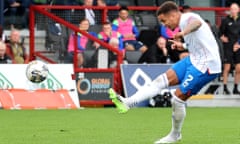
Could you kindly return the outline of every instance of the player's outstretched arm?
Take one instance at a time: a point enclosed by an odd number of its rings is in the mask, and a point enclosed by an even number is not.
[[[175,35],[174,38],[174,39],[178,39],[188,34],[197,30],[202,24],[203,23],[199,20],[195,18],[191,18],[193,17],[189,18],[188,23],[184,29],[180,32]]]

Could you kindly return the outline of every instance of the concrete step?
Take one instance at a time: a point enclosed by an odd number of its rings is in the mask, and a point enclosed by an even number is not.
[[[199,93],[195,96],[191,97],[188,101],[187,105],[190,107],[240,107],[240,95],[236,95],[231,93],[230,95],[223,94],[223,85],[222,81],[214,80],[216,81],[211,82],[201,89]],[[230,92],[232,92],[234,85],[234,79],[232,75],[229,75],[229,80],[227,85]],[[214,86],[215,87],[212,92],[208,93],[207,94],[208,89],[212,86]],[[240,88],[238,88],[239,89],[240,91]]]
[[[46,50],[45,47],[45,42],[46,32],[43,30],[39,30],[35,31],[35,37],[34,42],[35,40],[35,46],[37,50]],[[28,52],[29,46],[29,40],[30,42],[29,35],[30,37],[29,32],[29,30],[25,29],[21,30],[20,29],[20,34],[23,39],[24,37],[24,44],[27,49]],[[8,37],[9,38],[11,31],[12,30],[4,30],[4,35]]]
[[[36,30],[35,33],[35,37],[38,38],[45,38],[46,36],[46,31],[44,30]],[[27,29],[22,29],[24,30],[20,30],[20,35],[23,37],[29,37],[30,33],[29,35],[29,30]],[[11,32],[11,30],[4,30],[4,34],[7,36],[9,36]]]
[[[200,98],[202,96],[197,96],[193,97],[192,98],[188,100],[187,105],[189,107],[240,107],[240,95],[213,95],[212,97],[206,98]],[[198,98],[196,97],[200,97]]]

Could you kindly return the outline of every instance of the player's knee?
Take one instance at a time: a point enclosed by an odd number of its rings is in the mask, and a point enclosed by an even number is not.
[[[149,88],[149,92],[156,94],[160,93],[161,89],[160,90],[156,82],[155,83],[154,81],[147,86],[149,86],[148,90]]]
[[[159,88],[157,89],[162,89],[168,87],[169,86],[169,82],[166,74],[164,73],[162,74],[155,79],[153,80],[152,84],[156,86],[157,87]]]

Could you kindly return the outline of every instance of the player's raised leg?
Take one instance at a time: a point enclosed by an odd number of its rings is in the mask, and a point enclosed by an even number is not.
[[[110,97],[118,109],[120,113],[127,112],[128,108],[132,107],[143,101],[151,98],[155,96],[164,88],[168,87],[169,86],[169,82],[166,73],[164,73],[160,75],[154,80],[150,83],[146,85],[139,90],[134,94],[131,96],[127,98],[122,98],[124,97],[119,96],[115,93],[113,89],[110,89],[109,91]]]

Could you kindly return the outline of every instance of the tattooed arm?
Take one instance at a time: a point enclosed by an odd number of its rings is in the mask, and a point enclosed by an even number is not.
[[[184,29],[180,32],[176,34],[174,38],[176,38],[174,39],[182,37],[188,34],[197,30],[202,24],[203,23],[199,20],[195,18],[191,18],[193,17],[189,18],[188,23]]]

